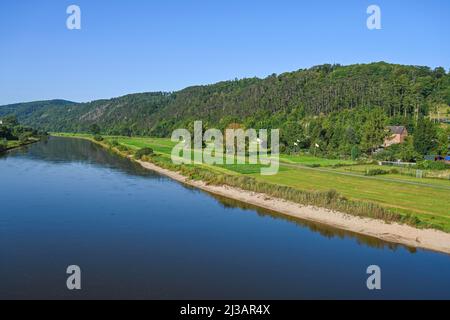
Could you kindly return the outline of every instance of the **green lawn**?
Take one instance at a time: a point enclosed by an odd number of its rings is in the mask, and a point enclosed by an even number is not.
[[[406,175],[392,174],[369,177],[363,175],[368,168],[382,168],[388,170],[392,167],[381,167],[374,165],[351,165],[353,161],[345,160],[326,159],[303,155],[295,156],[281,155],[280,172],[273,176],[260,176],[261,165],[219,165],[215,166],[201,165],[220,172],[235,175],[246,175],[254,178],[258,181],[293,187],[300,190],[315,191],[327,191],[332,189],[349,199],[376,203],[383,206],[396,209],[400,213],[413,215],[419,217],[422,221],[439,226],[445,231],[450,232],[450,181],[437,179],[420,179]],[[116,140],[122,145],[134,150],[150,146],[156,152],[169,158],[172,148],[176,144],[167,139],[153,138],[104,137],[107,141]],[[347,164],[348,166],[336,168],[330,167],[337,164]],[[314,164],[320,164],[319,168],[308,167]]]
[[[301,164],[307,166],[322,166],[324,167],[338,165],[351,165],[357,163],[351,160],[329,159],[317,157],[310,155],[280,155],[280,160],[284,162],[297,164]]]
[[[338,171],[359,174],[363,175],[369,170],[376,169],[380,169],[389,172],[388,176],[382,175],[384,177],[389,177],[397,179],[402,179],[406,181],[415,181],[423,183],[428,183],[437,184],[448,185],[450,180],[450,170],[421,170],[423,178],[416,179],[417,169],[415,168],[410,168],[390,166],[381,166],[371,164],[373,165],[360,165],[346,166],[335,169]]]
[[[356,176],[339,175],[334,172],[326,172],[299,168],[280,171],[277,175],[271,176],[260,176],[258,173],[253,176],[258,180],[289,186],[300,189],[314,191],[318,190],[325,191],[330,189],[334,189],[349,199],[375,202],[382,205],[400,210],[401,212],[415,214],[425,221],[437,223],[444,225],[450,232],[450,189],[443,188],[433,185],[427,186],[406,184],[402,182],[392,181],[378,180]],[[450,187],[450,182],[445,185]]]

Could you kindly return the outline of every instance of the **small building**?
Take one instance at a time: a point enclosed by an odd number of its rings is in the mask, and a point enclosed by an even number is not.
[[[439,155],[425,155],[424,158],[424,160],[431,161],[444,161],[444,157]]]
[[[406,127],[402,126],[389,126],[388,129],[389,130],[391,135],[386,138],[384,142],[384,146],[385,148],[395,144],[399,144],[403,143],[408,135],[408,133]]]
[[[3,120],[0,119],[0,125],[3,125]]]
[[[446,164],[450,164],[450,155],[447,155],[444,160],[444,161]]]

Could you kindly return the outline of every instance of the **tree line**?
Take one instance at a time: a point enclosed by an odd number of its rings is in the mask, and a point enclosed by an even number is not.
[[[35,138],[46,134],[46,133],[20,124],[15,116],[8,116],[0,119],[0,152],[7,150],[8,146],[8,141],[17,141],[21,144],[27,143],[31,138]]]
[[[235,122],[245,128],[266,129],[277,128],[281,130],[282,146],[285,152],[296,152],[304,149],[331,156],[348,156],[373,153],[384,140],[387,125],[405,125],[412,136],[401,151],[405,155],[421,156],[431,152],[446,154],[448,130],[428,120],[429,115],[441,106],[450,106],[450,75],[445,69],[420,66],[408,66],[380,62],[345,66],[327,64],[278,75],[274,74],[263,79],[253,78],[225,81],[210,85],[190,87],[176,92],[158,92],[133,94],[111,99],[80,103],[57,100],[0,107],[0,114],[14,113],[22,123],[48,131],[89,132],[93,124],[99,127],[99,133],[112,135],[169,137],[174,129],[192,127],[194,121],[201,120],[206,128],[224,129]]]

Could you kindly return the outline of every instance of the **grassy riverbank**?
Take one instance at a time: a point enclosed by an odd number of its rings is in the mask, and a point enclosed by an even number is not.
[[[15,116],[8,116],[0,119],[0,153],[34,143],[40,140],[43,136],[47,136],[46,132],[39,131],[29,127],[20,124]]]
[[[430,227],[450,232],[450,219],[448,195],[450,191],[450,181],[435,179],[420,179],[405,175],[398,174],[378,176],[367,176],[357,170],[357,165],[348,161],[321,159],[308,156],[282,156],[279,174],[272,176],[260,176],[259,165],[223,165],[217,166],[203,165],[174,165],[169,158],[174,143],[167,139],[116,137],[104,137],[104,141],[96,142],[123,155],[132,155],[141,148],[150,147],[155,151],[155,155],[143,159],[166,169],[179,172],[185,176],[217,185],[221,184],[261,193],[306,205],[312,205],[361,216],[376,218],[394,222],[401,222],[421,228]],[[57,134],[63,136],[85,138],[94,141],[91,135],[69,134]],[[321,163],[320,167],[313,165],[316,161]],[[354,171],[348,169],[354,165]]]
[[[10,140],[6,141],[6,145],[0,150],[0,154],[2,152],[4,152],[18,148],[35,143],[36,142],[40,141],[40,139],[38,138],[30,138],[26,141],[14,140]]]

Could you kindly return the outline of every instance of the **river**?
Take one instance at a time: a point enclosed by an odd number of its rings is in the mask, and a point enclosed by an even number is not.
[[[52,138],[0,156],[0,299],[36,298],[43,299],[242,299],[296,299],[317,298],[336,299],[425,298],[450,299],[450,256],[424,250],[416,250],[316,224],[294,219],[222,198],[191,188],[147,170],[88,141],[77,139]],[[81,267],[82,290],[69,291],[66,286],[66,269],[70,264]],[[381,268],[381,290],[368,290],[366,268],[374,264]]]

